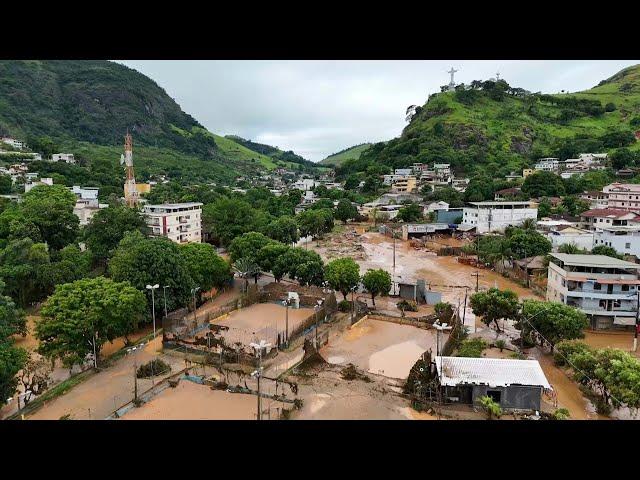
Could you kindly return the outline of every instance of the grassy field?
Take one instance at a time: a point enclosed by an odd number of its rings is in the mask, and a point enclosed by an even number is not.
[[[334,165],[340,165],[345,161],[351,159],[358,159],[363,151],[367,149],[371,144],[369,143],[365,143],[360,145],[354,146],[335,154],[333,154],[327,157],[320,162],[323,165],[333,166]]]

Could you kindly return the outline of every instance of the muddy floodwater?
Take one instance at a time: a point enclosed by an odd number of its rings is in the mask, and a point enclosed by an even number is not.
[[[183,379],[176,388],[167,388],[141,407],[132,409],[123,416],[121,420],[251,420],[256,418],[256,397],[252,395],[231,393],[220,390],[211,390],[208,386],[202,385]]]
[[[321,349],[321,355],[330,363],[337,365],[345,365],[351,363],[362,370],[387,377],[405,379],[408,375],[410,370],[422,353],[430,349],[435,353],[436,347],[435,331],[421,329],[416,327],[369,319],[365,319],[355,325]]]
[[[221,332],[227,345],[237,342],[247,345],[252,342],[263,340],[276,344],[278,332],[282,337],[286,329],[286,322],[287,310],[284,306],[274,303],[264,303],[262,304],[255,304],[248,307],[233,311],[228,315],[212,321],[212,323],[229,327],[229,330]],[[301,324],[308,318],[314,314],[314,309],[302,307],[298,309],[288,308],[288,327],[290,332]]]

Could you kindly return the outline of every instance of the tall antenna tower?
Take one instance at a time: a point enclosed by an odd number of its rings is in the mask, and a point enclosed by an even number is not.
[[[121,158],[120,163],[125,165],[126,177],[124,188],[124,193],[125,203],[130,207],[135,207],[138,203],[138,192],[136,186],[133,164],[132,149],[132,137],[127,130],[125,137],[125,151]]]

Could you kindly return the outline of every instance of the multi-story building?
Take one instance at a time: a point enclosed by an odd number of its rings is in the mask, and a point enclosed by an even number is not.
[[[417,185],[417,181],[416,177],[412,176],[407,176],[395,180],[392,184],[392,192],[399,193],[406,193],[404,192],[410,193],[416,190]]]
[[[408,176],[413,174],[413,169],[411,168],[404,168],[402,169],[395,169],[394,171],[394,175],[399,176]]]
[[[628,255],[633,255],[640,258],[640,225],[630,225],[626,226],[609,226],[601,227],[598,231],[594,232],[594,238],[593,247],[603,245],[614,248],[618,253]]]
[[[640,210],[640,184],[630,184],[614,183],[604,187],[602,193],[608,197],[608,207],[617,209],[630,211],[633,210]]]
[[[557,251],[560,246],[567,244],[572,244],[578,247],[578,248],[590,251],[594,245],[594,232],[571,226],[568,227],[558,228],[547,233],[547,238],[551,241],[553,251]]]
[[[477,233],[496,232],[501,232],[508,226],[516,226],[521,224],[527,219],[531,219],[536,220],[538,211],[537,204],[526,201],[503,202],[497,201],[485,201],[483,202],[469,202],[469,205],[463,209],[463,216],[462,225],[475,227]]]
[[[10,137],[2,137],[0,140],[1,142],[11,146],[12,147],[16,149],[21,150],[26,147],[26,144],[22,141],[20,141]]]
[[[547,294],[546,299],[572,306],[584,312],[590,319],[592,328],[601,329],[616,327],[633,326],[635,322],[638,281],[638,272],[640,265],[610,257],[601,255],[592,255],[552,253],[548,269]]]
[[[438,177],[443,178],[447,178],[451,176],[451,171],[450,164],[446,163],[434,163],[434,165],[433,169]]]
[[[31,190],[36,187],[41,185],[45,185],[49,186],[53,185],[53,179],[48,177],[44,178],[40,178],[38,181],[32,180],[28,180],[24,185],[25,189],[25,193],[29,192]]]
[[[589,230],[598,230],[604,227],[633,225],[640,221],[638,213],[619,209],[609,208],[604,209],[592,209],[580,214],[581,223],[580,224],[581,227]]]
[[[608,194],[604,192],[596,191],[585,191],[580,195],[580,199],[587,201],[590,205],[590,209],[604,209],[608,208]]]
[[[76,162],[74,155],[75,154],[67,153],[59,153],[57,154],[52,154],[51,161],[54,162],[63,162],[71,164],[75,164]]]
[[[534,169],[537,170],[543,171],[558,172],[560,167],[560,162],[559,158],[547,157],[549,158],[542,158],[534,165]]]
[[[202,203],[196,202],[189,203],[166,204],[154,205],[144,205],[143,211],[153,235],[166,237],[177,243],[201,242],[201,225]]]

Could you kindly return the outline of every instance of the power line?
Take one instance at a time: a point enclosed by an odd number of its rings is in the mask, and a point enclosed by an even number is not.
[[[556,352],[570,365],[577,371],[587,378],[591,382],[595,381],[590,377],[583,371],[570,361],[570,359],[564,355],[561,351],[556,349]],[[522,319],[527,322],[532,329],[545,341],[551,345],[554,345],[550,341],[543,336],[531,323],[528,319],[524,318]],[[624,404],[612,394],[608,392],[609,396],[621,405]]]

